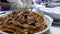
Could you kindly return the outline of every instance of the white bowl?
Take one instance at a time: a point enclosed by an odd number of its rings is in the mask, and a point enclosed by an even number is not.
[[[40,32],[34,34],[41,34],[45,32],[49,29],[50,29],[50,28],[52,24],[53,20],[50,16],[44,15],[44,17],[46,21],[45,23],[46,23],[48,27],[44,30]],[[6,15],[11,13],[12,12],[7,12],[4,14],[0,15],[0,17],[5,17]],[[0,33],[2,33],[1,31]],[[5,34],[4,32],[3,34]]]

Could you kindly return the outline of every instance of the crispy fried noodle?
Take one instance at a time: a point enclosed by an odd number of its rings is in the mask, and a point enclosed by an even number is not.
[[[19,10],[15,10],[10,14],[9,14],[5,17],[0,17],[0,30],[4,32],[6,32],[10,34],[32,34],[43,31],[44,30],[47,28],[47,25],[45,24],[43,15],[36,13],[32,11],[30,11],[27,9],[17,9]]]

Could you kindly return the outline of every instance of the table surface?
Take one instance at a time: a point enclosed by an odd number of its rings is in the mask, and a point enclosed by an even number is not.
[[[54,25],[46,32],[42,34],[60,34],[60,25]]]

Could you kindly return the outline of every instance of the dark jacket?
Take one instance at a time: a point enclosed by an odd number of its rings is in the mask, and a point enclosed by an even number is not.
[[[8,0],[1,0],[1,2],[6,3],[10,3],[6,1]]]

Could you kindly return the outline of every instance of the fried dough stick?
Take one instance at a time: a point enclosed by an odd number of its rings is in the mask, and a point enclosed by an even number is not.
[[[30,11],[28,9],[18,9],[18,10],[15,10],[11,14],[9,14],[6,17],[0,17],[0,29],[1,31],[8,32],[9,34],[11,33],[11,34],[33,34],[45,30],[48,26],[45,24],[45,22],[44,22],[44,18],[42,14],[40,14]],[[9,33],[9,32],[11,32]]]

